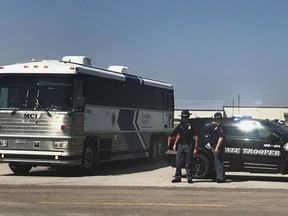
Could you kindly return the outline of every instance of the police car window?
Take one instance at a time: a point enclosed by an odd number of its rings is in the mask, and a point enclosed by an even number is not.
[[[264,127],[262,125],[259,129],[259,136],[262,138],[266,138],[270,137],[271,132]]]
[[[261,124],[265,127],[270,131],[273,133],[277,134],[281,136],[288,136],[288,129],[277,123],[270,121],[266,120],[262,120],[264,121],[261,121]]]
[[[238,127],[242,134],[245,138],[268,138],[269,136],[270,131],[266,129],[266,128],[262,126],[260,122],[256,121],[241,121],[240,123],[239,121]]]
[[[239,127],[233,126],[227,126],[225,127],[226,129],[226,137],[241,137],[242,135],[241,131],[237,128]]]

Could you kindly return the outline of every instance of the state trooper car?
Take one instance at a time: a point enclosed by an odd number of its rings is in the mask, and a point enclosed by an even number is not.
[[[287,174],[288,170],[288,129],[272,121],[255,119],[245,119],[223,118],[223,123],[226,130],[226,134],[223,146],[225,150],[224,157],[225,171],[232,172],[234,171],[239,172],[264,173],[276,173]],[[213,177],[214,173],[214,162],[209,137],[209,131],[214,120],[210,118],[197,118],[195,119],[191,119],[192,123],[198,128],[199,143],[198,154],[193,156],[193,172],[194,178],[206,178]],[[170,136],[170,142],[169,149],[166,153],[166,160],[169,165],[175,167],[175,158],[176,152],[172,150],[173,142],[176,140]]]

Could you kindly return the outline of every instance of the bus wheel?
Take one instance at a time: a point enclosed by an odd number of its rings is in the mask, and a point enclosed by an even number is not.
[[[209,160],[206,156],[199,154],[193,156],[192,167],[193,178],[197,178],[199,179],[203,178],[207,178],[211,176],[211,164]]]
[[[83,156],[82,171],[86,173],[91,173],[96,170],[95,169],[97,164],[97,153],[96,146],[94,144],[90,143],[88,143],[85,147]]]
[[[167,151],[168,151],[168,145],[167,141],[168,139],[167,137],[163,138],[165,137],[161,137],[159,143],[159,153],[160,159],[164,159]]]
[[[164,158],[165,152],[164,144],[162,139],[159,137],[154,137],[152,140],[152,142],[150,146],[149,152],[149,156],[152,162],[155,162],[163,158]]]
[[[14,163],[9,163],[9,167],[11,170],[13,172],[18,175],[25,175],[29,173],[29,172],[32,168],[32,166],[30,165],[26,165]]]

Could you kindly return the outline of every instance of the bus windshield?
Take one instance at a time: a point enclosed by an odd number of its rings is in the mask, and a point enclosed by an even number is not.
[[[69,76],[57,75],[43,75],[39,76],[31,75],[14,75],[0,75],[0,109],[4,109],[23,110],[40,110],[42,109],[52,111],[68,111],[72,110],[73,102],[73,77]]]

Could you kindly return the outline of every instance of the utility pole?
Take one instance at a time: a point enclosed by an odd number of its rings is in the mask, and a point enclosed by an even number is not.
[[[234,114],[234,99],[233,97],[232,104],[232,117]]]
[[[240,94],[238,94],[238,114],[240,114]]]

